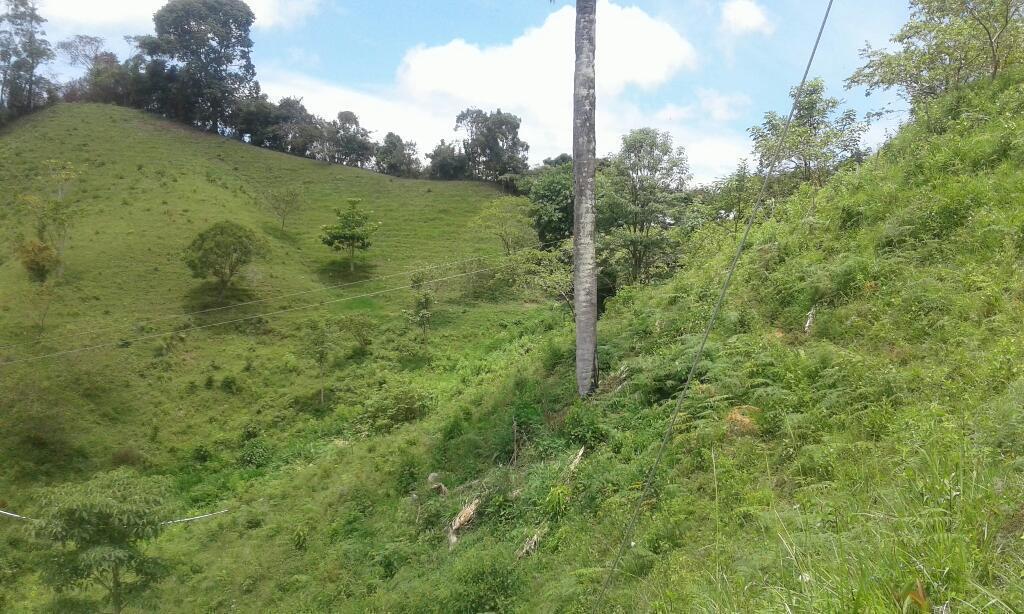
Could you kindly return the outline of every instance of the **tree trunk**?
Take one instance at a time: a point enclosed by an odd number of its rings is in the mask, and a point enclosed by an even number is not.
[[[120,614],[122,610],[122,595],[119,566],[115,564],[112,570],[111,593],[112,606],[113,614]]]
[[[353,273],[355,268],[354,263],[355,246],[351,246],[349,251],[349,255],[350,273]]]
[[[39,311],[37,323],[38,324],[40,338],[45,330],[48,313],[53,301],[52,289],[48,288],[45,285],[39,289],[43,302]]]
[[[573,158],[574,162],[574,276],[576,328],[576,375],[578,391],[581,397],[589,396],[597,388],[597,270],[595,236],[596,224],[595,199],[596,145],[595,125],[596,105],[595,72],[596,24],[596,0],[578,0],[576,7],[574,106]]]

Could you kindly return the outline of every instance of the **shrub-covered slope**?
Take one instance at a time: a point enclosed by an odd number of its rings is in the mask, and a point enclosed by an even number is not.
[[[925,611],[948,604],[953,611],[1019,611],[1024,609],[1024,263],[1024,85],[1008,79],[955,93],[918,112],[918,119],[867,163],[839,174],[814,198],[808,191],[774,205],[758,224],[688,401],[604,609],[622,611],[854,612]],[[210,446],[203,454],[183,449],[149,471],[173,473],[186,502],[234,510],[207,522],[172,528],[151,547],[176,565],[146,606],[169,611],[378,611],[383,612],[590,611],[634,506],[737,238],[731,225],[709,225],[686,237],[682,271],[660,287],[625,290],[609,302],[601,324],[602,388],[592,401],[573,400],[571,327],[555,308],[474,303],[450,310],[450,332],[421,347],[416,362],[393,356],[405,347],[397,331],[378,341],[363,362],[343,367],[332,410],[311,419],[299,450],[270,435],[296,411],[266,388],[276,368],[270,358],[254,361],[259,396],[250,398],[247,427],[190,442]],[[5,554],[10,602],[47,603],[24,568],[32,556]],[[450,547],[446,527],[464,505],[480,500],[474,520]],[[259,469],[238,469],[262,444],[268,442]],[[438,495],[425,478],[436,471],[450,492]],[[539,534],[537,552],[517,559],[522,544]],[[7,542],[26,552],[28,539],[11,534]],[[581,445],[587,452],[574,471],[568,466]]]
[[[626,611],[920,611],[949,604],[956,611],[1018,611],[1024,607],[1024,366],[1024,208],[1023,86],[1007,80],[952,95],[920,112],[920,118],[867,164],[837,176],[814,200],[807,192],[774,207],[771,217],[760,222],[654,488],[605,608]],[[604,384],[593,402],[572,402],[570,330],[517,327],[505,332],[502,348],[449,367],[458,382],[431,419],[383,438],[351,442],[252,490],[238,500],[239,514],[166,536],[159,548],[192,564],[166,585],[165,599],[188,592],[182,610],[201,607],[306,611],[588,611],[632,509],[737,237],[728,228],[706,227],[687,240],[684,271],[664,287],[624,291],[610,303],[601,328]],[[474,523],[450,551],[444,528],[464,505],[478,496],[482,501]],[[432,493],[424,477],[437,470],[451,491],[445,498]],[[538,552],[518,560],[515,551],[540,531]],[[566,468],[581,445],[588,451],[575,473]]]

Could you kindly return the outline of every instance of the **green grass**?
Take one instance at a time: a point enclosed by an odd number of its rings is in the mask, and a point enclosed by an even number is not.
[[[214,330],[192,334],[161,357],[147,344],[4,369],[0,392],[6,504],[31,514],[36,487],[111,467],[122,446],[140,452],[139,470],[173,477],[183,511],[228,507],[232,514],[170,530],[150,547],[175,566],[139,611],[409,612],[590,611],[654,455],[736,239],[730,229],[712,225],[684,238],[687,265],[664,286],[624,290],[610,302],[601,324],[603,388],[587,403],[573,399],[571,327],[560,310],[505,293],[501,299],[472,302],[459,287],[446,287],[437,324],[424,344],[400,319],[405,294],[358,305],[377,314],[381,328],[368,355],[338,357],[329,410],[315,408],[312,368],[297,352],[294,332],[301,317],[268,320],[268,330]],[[918,612],[908,595],[920,586],[931,607],[949,604],[954,612],[1024,611],[1024,211],[1019,204],[1024,193],[1024,86],[1010,78],[954,94],[936,103],[867,164],[836,176],[814,200],[803,191],[759,223],[654,485],[605,607],[607,611]],[[166,148],[166,158],[246,171],[223,171],[241,186],[264,181],[276,167],[366,199],[384,220],[409,220],[403,240],[382,238],[367,258],[381,275],[444,258],[475,207],[494,193],[481,186],[408,182],[283,157],[187,132],[125,110],[66,106],[32,117],[2,136],[4,169],[27,187],[37,161],[76,152],[39,135],[121,127],[124,142]],[[116,316],[187,309],[197,284],[171,254],[214,217],[175,228],[156,205],[134,222],[119,248],[87,247],[77,234],[53,327],[61,331],[104,322],[85,295]],[[259,297],[331,283],[316,273],[331,262],[313,236],[336,197],[326,191],[287,241],[276,237],[247,197],[208,182],[204,170],[188,179],[215,206],[279,241],[246,284]],[[72,609],[40,586],[32,568],[40,546],[9,524],[0,528],[0,604],[18,610]],[[2,338],[30,336],[19,268],[4,264]],[[475,496],[483,501],[477,518],[450,550],[444,527]],[[129,224],[114,204],[83,229]],[[373,419],[410,405],[426,414],[406,424]],[[140,269],[131,285],[117,279],[119,249]],[[537,553],[518,561],[514,552],[540,528],[544,531]],[[452,492],[445,498],[430,492],[425,477],[436,470]],[[75,162],[128,159],[112,144],[108,155],[83,153]],[[581,444],[589,450],[575,474],[564,470]],[[156,180],[139,200],[164,198]],[[234,394],[220,384],[230,374],[240,385]],[[809,334],[803,324],[813,307],[817,318]],[[476,241],[464,250],[496,248]]]
[[[481,204],[496,196],[489,186],[400,180],[358,170],[318,164],[201,134],[126,109],[97,105],[60,105],[17,123],[0,137],[0,183],[5,187],[0,215],[7,230],[29,232],[27,216],[16,208],[17,194],[45,191],[44,160],[70,160],[81,173],[71,196],[80,200],[84,214],[75,225],[64,278],[58,286],[42,342],[34,344],[37,334],[30,284],[13,257],[0,268],[0,344],[32,344],[0,351],[8,360],[155,333],[373,292],[410,283],[404,272],[442,262],[497,253],[498,247],[476,237],[467,226]],[[236,371],[248,361],[275,360],[284,352],[227,328],[192,333],[171,356],[154,357],[161,340],[145,341],[130,350],[111,349],[5,368],[0,386],[5,403],[2,443],[15,459],[29,457],[0,479],[10,489],[24,478],[65,477],[68,471],[101,469],[111,452],[121,447],[138,447],[143,453],[166,457],[166,450],[145,443],[154,424],[173,442],[186,433],[207,430],[206,422],[236,423],[240,402],[181,401],[187,382]],[[233,301],[265,300],[260,304],[184,318],[175,316],[216,306],[209,284],[191,278],[179,255],[195,234],[220,219],[234,219],[258,231],[267,251],[235,288]],[[382,224],[373,247],[351,275],[344,260],[320,244],[316,235],[346,198],[359,198]],[[304,186],[310,202],[283,232],[258,203],[265,191],[286,183]],[[356,309],[382,315],[394,314],[407,299],[387,294],[333,304],[332,311]],[[302,311],[264,323],[272,330],[261,338],[288,336],[294,322],[310,315]],[[276,300],[274,296],[319,290],[345,284],[354,285]],[[430,273],[438,277],[454,273],[445,267]],[[161,317],[149,326],[133,324]]]

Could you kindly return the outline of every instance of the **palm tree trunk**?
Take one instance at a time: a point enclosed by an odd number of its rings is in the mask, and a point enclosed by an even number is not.
[[[596,227],[595,198],[596,147],[595,125],[596,105],[595,73],[596,23],[596,0],[578,0],[576,6],[576,24],[575,43],[576,57],[574,83],[574,123],[573,146],[575,202],[574,207],[574,276],[576,327],[576,375],[578,391],[581,397],[589,396],[597,388],[597,270],[595,236]]]

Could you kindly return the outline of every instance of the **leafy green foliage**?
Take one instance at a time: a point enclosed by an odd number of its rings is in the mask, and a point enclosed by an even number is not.
[[[825,180],[845,161],[863,157],[860,147],[862,137],[867,129],[866,123],[859,121],[855,110],[849,109],[840,111],[841,100],[825,95],[825,82],[819,78],[806,83],[796,107],[786,140],[779,151],[779,165],[775,170],[799,173],[803,180],[815,187],[820,188]],[[773,161],[785,128],[786,117],[772,111],[765,114],[763,123],[750,129],[761,171],[766,171]],[[792,100],[796,98],[798,90],[794,87],[790,93]]]
[[[360,199],[349,199],[347,208],[336,210],[337,220],[335,224],[322,226],[321,231],[321,243],[337,251],[346,251],[349,259],[350,272],[355,270],[355,250],[368,250],[372,244],[370,240],[379,228],[379,224],[372,222],[368,213],[359,209]]]
[[[484,206],[473,224],[481,233],[492,236],[499,240],[506,255],[510,256],[516,251],[535,241],[535,235],[530,227],[529,220],[526,214],[527,201],[523,198],[506,196],[492,201]]]
[[[425,154],[430,161],[426,173],[429,178],[439,180],[449,180],[464,179],[469,176],[469,161],[460,145],[442,140],[432,152]]]
[[[325,401],[325,380],[326,372],[330,362],[339,348],[340,338],[340,323],[332,319],[319,318],[308,321],[304,327],[302,340],[304,353],[311,359],[318,368],[320,387],[320,404],[323,405]]]
[[[56,250],[48,244],[36,239],[30,239],[23,242],[18,249],[18,257],[29,277],[32,281],[41,284],[47,281],[50,275],[57,267],[59,260]]]
[[[913,102],[925,102],[973,81],[983,78],[995,78],[1005,71],[1014,69],[1024,62],[1024,3],[1019,0],[973,0],[962,2],[948,2],[944,0],[910,0],[911,18],[891,40],[893,49],[877,49],[867,44],[860,54],[866,63],[847,80],[848,87],[862,85],[871,90],[897,88],[904,97]]]
[[[534,226],[541,244],[545,245],[570,238],[573,231],[574,183],[571,161],[554,166],[544,166],[532,180],[529,191],[529,197],[532,204],[532,215]]]
[[[432,309],[435,300],[433,293],[426,289],[415,292],[411,308],[405,312],[406,318],[410,325],[419,329],[420,333],[425,336],[429,328],[433,316]]]
[[[390,131],[376,149],[376,163],[378,171],[385,174],[401,177],[417,177],[421,171],[421,166],[414,142],[405,142],[400,136]]]
[[[384,433],[400,425],[417,420],[427,415],[433,403],[431,395],[406,378],[394,377],[384,382],[377,390],[373,391],[364,404],[364,412],[358,417],[357,422],[364,431],[370,433]]]
[[[413,293],[411,308],[403,312],[408,323],[412,326],[419,329],[419,331],[424,338],[430,325],[433,315],[432,309],[436,300],[434,292],[430,286],[424,273],[418,272],[411,277],[411,289]]]
[[[47,168],[47,177],[50,193],[41,197],[34,194],[21,195],[18,200],[32,218],[36,239],[33,246],[29,246],[34,253],[36,272],[31,274],[37,277],[40,272],[39,265],[47,258],[45,245],[53,252],[51,272],[60,277],[63,273],[65,256],[74,222],[82,213],[80,203],[69,197],[70,190],[79,174],[70,162],[55,160],[47,160],[45,164]]]
[[[48,97],[55,96],[56,86],[42,75],[42,67],[55,58],[51,44],[44,37],[43,23],[47,20],[41,16],[35,3],[29,0],[9,0],[4,4],[7,10],[0,14],[0,81],[0,125],[10,117],[28,113],[46,104]]]
[[[574,308],[573,295],[572,254],[572,245],[570,240],[560,245],[548,246],[548,250],[523,250],[517,254],[511,273],[515,275],[514,284],[538,290],[542,295],[565,305],[571,312]]]
[[[272,455],[265,442],[259,439],[250,439],[244,443],[238,458],[238,463],[244,467],[253,468],[262,468],[270,462]]]
[[[252,91],[255,78],[255,68],[251,60],[252,43],[250,31],[256,16],[243,0],[171,0],[153,15],[155,36],[136,37],[136,44],[149,58],[146,69],[149,77],[159,76],[162,86],[173,103],[166,106],[179,119],[216,131],[232,112],[238,101]],[[179,72],[170,67],[179,62],[182,68]]]
[[[756,223],[729,297],[645,500],[639,496],[721,281],[735,237],[730,224],[703,224],[675,234],[684,257],[664,285],[628,286],[606,302],[602,323],[602,386],[585,404],[574,400],[572,328],[564,309],[541,303],[526,282],[487,301],[470,300],[439,283],[429,345],[414,338],[402,318],[409,294],[332,304],[331,315],[371,309],[378,327],[364,355],[334,365],[331,411],[298,412],[313,383],[284,318],[272,320],[266,334],[199,330],[182,349],[155,359],[148,346],[96,352],[89,363],[67,360],[12,369],[0,384],[5,403],[0,436],[11,453],[13,473],[0,475],[31,495],[58,470],[80,481],[127,444],[109,433],[130,433],[153,467],[173,474],[182,499],[241,510],[221,520],[165,533],[152,546],[194,564],[151,588],[161,607],[175,611],[222,610],[239,603],[282,611],[590,611],[624,527],[639,505],[640,519],[604,608],[610,611],[888,611],[903,603],[972,611],[1013,611],[1024,603],[1021,452],[1024,333],[1020,312],[1021,145],[1016,135],[1024,97],[1019,80],[1008,76],[929,104],[926,114],[865,163],[843,167],[816,192],[802,186]],[[264,167],[256,150],[209,139],[173,150],[232,151],[244,170],[195,187],[212,208],[224,197],[230,216],[257,225],[251,196],[222,188],[244,176],[259,182],[279,165],[316,188],[302,225],[323,224],[340,192],[372,198],[386,225],[375,239],[382,273],[402,275],[425,262],[449,261],[453,235],[476,247],[470,221],[495,192],[470,184],[404,182],[277,156]],[[256,284],[278,293],[319,289],[336,278],[330,258],[312,236],[280,234]],[[4,602],[43,608],[50,595],[38,587],[32,548],[3,524]],[[121,302],[151,298],[146,284],[160,282],[160,297],[186,293],[184,274],[145,266],[134,284],[96,282],[90,289],[118,316]],[[25,153],[51,141],[15,133],[0,174],[18,186]],[[164,224],[168,235],[126,236],[136,253],[173,252],[186,230]],[[481,507],[450,549],[445,530],[466,503],[480,497]],[[89,231],[143,210],[90,211],[80,228]],[[155,210],[137,220],[163,220],[159,178],[138,199]],[[25,315],[0,309],[5,338],[23,334]],[[82,315],[62,299],[54,317],[61,327],[80,323]],[[20,267],[3,266],[1,287],[26,283]],[[224,395],[216,384],[232,373],[244,384],[239,395]],[[544,530],[535,553],[514,559],[523,542]],[[85,107],[107,129],[117,109]],[[78,257],[101,270],[107,257],[83,248]],[[448,495],[431,490],[424,477],[441,474]],[[484,239],[471,255],[499,253],[496,242]],[[200,443],[212,453],[200,464],[190,454]],[[584,441],[588,450],[573,471],[568,464]],[[72,117],[60,106],[39,119]],[[83,177],[109,204],[120,201]],[[147,435],[153,421],[163,424],[154,443]]]
[[[163,525],[168,484],[156,478],[142,478],[126,468],[95,476],[85,483],[54,488],[43,493],[40,520],[32,527],[35,535],[52,543],[55,547],[54,556],[47,560],[44,578],[58,592],[96,585],[104,589],[115,613],[120,611],[126,600],[143,592],[166,573],[164,564],[158,559],[144,553],[141,545],[158,537]]]
[[[223,221],[216,223],[206,230],[198,234],[185,251],[184,260],[194,277],[201,278],[212,277],[216,280],[220,298],[223,298],[228,287],[239,272],[255,258],[259,250],[258,238],[253,231],[233,221]]]
[[[495,181],[504,176],[523,174],[528,168],[527,155],[529,146],[519,138],[520,118],[512,114],[498,110],[488,112],[474,108],[463,110],[456,118],[456,129],[464,132],[465,136],[462,145],[471,178]]]
[[[288,187],[277,188],[271,191],[267,196],[265,200],[265,205],[270,212],[278,219],[282,230],[284,230],[287,220],[300,213],[306,204],[306,200],[304,192],[301,188],[294,186],[286,186]]]
[[[39,489],[57,482],[79,483],[130,458],[120,450],[136,450],[146,472],[172,476],[171,502],[199,513],[229,508],[241,511],[166,532],[144,552],[187,563],[152,589],[153,600],[130,601],[132,608],[206,609],[209,600],[232,599],[235,588],[247,587],[246,599],[262,602],[278,592],[278,579],[266,581],[265,571],[283,579],[304,574],[305,556],[289,543],[296,523],[278,533],[292,563],[278,576],[277,551],[262,541],[281,519],[266,501],[234,502],[261,482],[276,482],[280,468],[313,464],[327,450],[345,451],[362,441],[342,406],[362,407],[382,377],[404,376],[413,387],[449,404],[435,377],[463,360],[458,351],[481,337],[504,340],[506,320],[537,317],[519,300],[481,304],[465,314],[447,299],[457,295],[448,284],[437,287],[432,326],[439,342],[427,345],[410,335],[402,315],[409,296],[395,293],[344,301],[287,316],[266,318],[261,327],[217,326],[177,335],[174,330],[329,299],[363,295],[400,285],[410,270],[453,260],[500,256],[500,245],[479,235],[470,225],[482,205],[499,196],[498,189],[482,183],[403,181],[338,165],[315,164],[178,127],[156,116],[107,105],[67,104],[40,111],[0,134],[0,182],[12,194],[50,195],[46,160],[63,158],[82,171],[70,196],[81,208],[68,249],[68,276],[53,286],[46,334],[40,339],[37,319],[45,310],[16,257],[0,264],[0,339],[34,345],[0,350],[3,360],[73,347],[62,335],[104,328],[97,342],[169,331],[169,352],[157,340],[80,354],[78,359],[6,365],[0,378],[0,447],[5,463],[0,479],[4,508],[36,517]],[[207,293],[175,259],[195,236],[221,218],[252,228],[261,245],[260,265],[238,290],[268,297],[304,293],[260,306],[241,306],[188,318],[169,317],[209,307]],[[20,522],[0,521],[0,557],[5,565],[0,585],[0,609],[97,611],[101,588],[58,597],[40,581],[41,545],[27,540]],[[324,288],[348,281],[347,265],[320,244],[315,229],[333,222],[332,205],[351,197],[374,203],[374,217],[384,223],[373,244],[382,251],[371,276],[356,287],[324,292]],[[299,349],[298,326],[316,312],[339,320],[342,340],[326,381],[331,396],[322,410],[316,401],[317,371]],[[235,546],[208,541],[208,529],[234,526],[269,558],[228,573],[220,595],[191,587],[165,598],[161,590],[203,577],[236,557]],[[253,204],[276,186],[303,185],[308,205],[288,222],[289,233],[277,232],[275,220]],[[34,220],[26,208],[2,205],[2,235],[34,237]],[[307,553],[319,557],[329,526],[348,518],[348,503],[329,521],[311,519]],[[405,570],[401,553],[412,550],[403,536],[390,555]],[[258,427],[258,437],[243,440],[239,435],[248,424]],[[476,349],[464,356],[468,374],[479,357]],[[374,581],[355,570],[360,590]],[[221,382],[234,378],[237,393],[225,392]],[[128,327],[128,323],[164,316],[170,319]],[[191,458],[195,447],[204,446],[203,463]],[[372,528],[359,521],[354,532],[367,536]],[[315,589],[307,594],[324,608],[323,596]],[[374,491],[368,488],[359,501],[373,501]],[[428,451],[417,444],[417,458],[429,458]],[[355,589],[338,581],[338,595]]]
[[[338,319],[338,323],[341,330],[348,334],[356,343],[356,352],[357,356],[365,355],[368,351],[373,341],[376,330],[376,324],[373,319],[363,314],[356,313],[344,316]]]
[[[623,138],[620,150],[613,162],[609,189],[605,191],[603,217],[614,219],[612,226],[601,239],[602,247],[609,253],[605,256],[620,270],[629,282],[644,283],[659,275],[672,260],[675,243],[667,229],[681,216],[679,197],[690,175],[684,148],[674,148],[671,135],[651,128],[640,128],[632,131]]]

